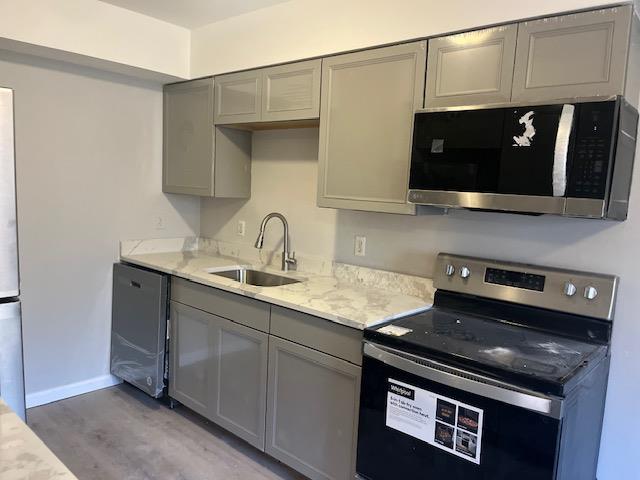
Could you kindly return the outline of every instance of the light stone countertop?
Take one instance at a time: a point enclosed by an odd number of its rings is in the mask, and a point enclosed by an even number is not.
[[[155,248],[151,243],[145,245],[121,242],[121,260],[203,284],[316,316],[357,329],[362,329],[394,319],[429,309],[433,302],[433,288],[431,279],[331,262],[329,266],[303,259],[298,264],[307,266],[307,271],[283,272],[255,258],[247,260],[241,258],[243,247],[232,247],[212,240],[194,239],[183,242],[187,249],[180,251],[159,251],[168,246]],[[239,283],[233,280],[210,274],[214,270],[224,270],[238,265],[249,266],[253,268],[304,280],[300,283],[274,287],[258,287]],[[248,257],[250,251],[244,250]]]
[[[22,420],[0,399],[0,480],[78,480]]]

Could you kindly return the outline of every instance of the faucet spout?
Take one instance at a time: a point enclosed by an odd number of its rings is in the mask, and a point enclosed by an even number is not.
[[[296,268],[297,262],[295,258],[295,254],[289,251],[289,232],[288,223],[285,217],[281,214],[273,211],[264,217],[261,223],[258,236],[255,243],[255,248],[259,249],[263,249],[265,230],[267,224],[271,218],[279,218],[283,224],[284,232],[282,262],[282,270],[285,271]]]

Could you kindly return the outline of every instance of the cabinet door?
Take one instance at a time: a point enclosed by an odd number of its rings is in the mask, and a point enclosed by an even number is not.
[[[262,111],[261,121],[277,121],[311,119],[319,117],[321,65],[321,59],[304,62],[301,62],[269,68],[263,70]]]
[[[249,71],[219,76],[215,77],[215,107],[214,124],[229,124],[255,122],[260,121],[261,112],[262,75],[260,70]]]
[[[270,335],[269,342],[269,379],[267,413],[267,429],[266,452],[312,479],[333,480],[354,479],[359,396],[361,369],[353,364]]]
[[[507,25],[499,27],[463,33],[429,40],[427,67],[427,82],[425,94],[425,107],[442,107],[481,104],[504,103],[510,101],[513,75],[513,66],[516,44],[517,25]]]
[[[199,80],[164,86],[163,179],[163,192],[211,196],[213,192],[213,78]]]
[[[610,96],[624,93],[624,87],[631,20],[632,5],[568,15],[521,23],[519,26],[512,97],[514,101],[539,101],[565,99],[576,97]]]
[[[211,406],[209,418],[259,449],[264,450],[267,381],[268,335],[264,333],[232,322],[223,318],[214,316],[211,331],[211,347],[212,353],[210,390]]]
[[[323,60],[319,152],[318,206],[396,213],[415,213],[415,208],[407,203],[407,196],[414,110],[422,107],[426,61],[426,41],[330,57]]]
[[[213,316],[204,312],[176,302],[171,302],[170,317],[170,374],[169,395],[203,416],[208,416],[210,405],[209,381],[211,374],[211,356],[209,333],[209,323]]]

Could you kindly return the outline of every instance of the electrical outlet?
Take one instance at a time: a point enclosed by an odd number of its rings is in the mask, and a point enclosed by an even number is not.
[[[163,230],[165,227],[164,217],[158,216],[155,219],[155,229],[158,230]]]
[[[364,236],[355,236],[354,245],[354,255],[357,256],[363,256],[363,258],[366,254],[366,237]]]
[[[237,226],[237,235],[243,237],[245,236],[246,228],[246,222],[242,220],[239,220]]]

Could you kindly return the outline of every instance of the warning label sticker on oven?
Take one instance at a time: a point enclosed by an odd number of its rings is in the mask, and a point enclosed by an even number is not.
[[[408,384],[389,378],[388,383],[386,418],[386,425],[392,428],[419,439],[459,457],[480,465],[480,460],[483,414],[483,410]]]

